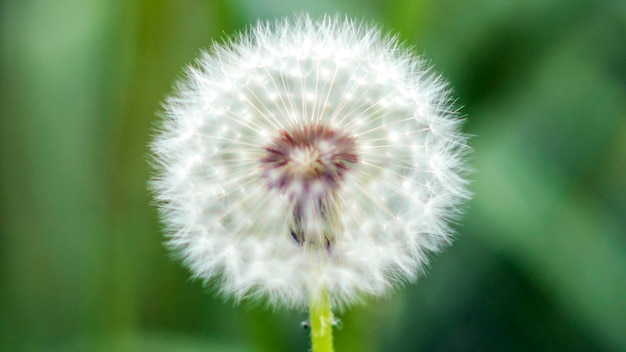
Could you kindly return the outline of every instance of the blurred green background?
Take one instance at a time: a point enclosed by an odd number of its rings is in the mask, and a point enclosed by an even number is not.
[[[450,82],[467,121],[464,130],[472,135],[475,197],[458,227],[456,244],[434,259],[428,276],[381,299],[341,314],[343,325],[335,334],[337,351],[626,351],[626,1],[541,0],[425,1],[408,0],[228,1],[172,0],[0,0],[0,210],[0,351],[307,351],[309,334],[300,327],[306,312],[271,311],[248,305],[233,306],[189,278],[186,270],[162,247],[163,238],[146,184],[150,174],[147,149],[162,99],[172,92],[172,83],[203,48],[250,23],[305,10],[313,14],[340,13],[380,23],[425,55]]]

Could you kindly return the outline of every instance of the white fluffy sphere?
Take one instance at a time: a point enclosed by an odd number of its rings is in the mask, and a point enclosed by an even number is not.
[[[264,299],[273,305],[306,308],[310,292],[328,291],[335,306],[351,305],[364,295],[382,295],[399,282],[414,280],[423,270],[430,254],[438,251],[452,240],[448,221],[458,215],[461,202],[469,196],[462,158],[467,148],[466,139],[459,131],[460,121],[451,109],[445,84],[429,70],[422,60],[401,47],[394,38],[382,35],[380,29],[332,16],[315,21],[304,15],[292,20],[259,24],[224,45],[218,45],[200,57],[178,86],[178,92],[167,100],[164,124],[152,145],[159,171],[152,182],[168,234],[168,243],[184,260],[197,279],[216,282],[221,292],[238,300],[250,297]]]

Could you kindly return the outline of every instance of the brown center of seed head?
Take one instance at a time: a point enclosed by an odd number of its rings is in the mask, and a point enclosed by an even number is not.
[[[262,176],[266,181],[268,187],[288,196],[292,201],[299,202],[305,199],[315,199],[322,200],[331,192],[337,190],[352,165],[358,162],[359,158],[356,152],[356,143],[354,138],[340,131],[321,124],[314,124],[296,127],[289,131],[281,130],[278,134],[265,149],[266,153],[261,159]]]

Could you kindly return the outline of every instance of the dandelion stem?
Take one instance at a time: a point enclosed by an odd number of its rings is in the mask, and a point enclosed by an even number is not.
[[[310,314],[311,330],[312,352],[333,352],[332,331],[332,322],[333,318],[329,292],[325,289],[319,294],[312,294],[310,300]]]

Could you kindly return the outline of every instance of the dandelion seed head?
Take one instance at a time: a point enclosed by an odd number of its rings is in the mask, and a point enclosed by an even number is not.
[[[329,15],[316,21],[305,15],[292,20],[262,22],[201,56],[178,85],[177,93],[167,100],[162,130],[151,144],[159,170],[152,183],[168,235],[168,245],[181,256],[197,279],[214,283],[224,295],[236,300],[263,299],[273,305],[304,308],[310,292],[326,288],[336,306],[345,307],[362,300],[365,295],[383,295],[399,283],[413,280],[423,272],[429,256],[450,243],[452,234],[448,222],[459,215],[462,202],[469,197],[463,160],[467,148],[465,136],[459,132],[460,121],[451,107],[445,83],[418,58],[375,27]]]

